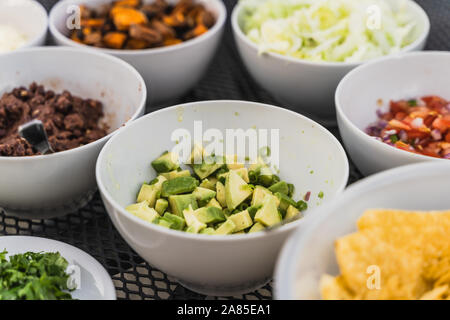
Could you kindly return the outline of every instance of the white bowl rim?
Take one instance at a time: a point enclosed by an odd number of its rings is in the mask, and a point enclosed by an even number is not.
[[[312,61],[288,56],[273,52],[266,52],[263,54],[272,58],[287,61],[285,62],[302,64],[311,66],[324,67],[330,67],[337,68],[342,67],[353,68],[362,64],[364,64],[370,61],[375,61],[386,56],[380,57],[365,61],[355,62],[343,62],[321,61]],[[419,11],[425,25],[423,34],[412,43],[400,49],[399,53],[411,51],[415,47],[427,39],[430,33],[431,27],[431,23],[427,13],[419,4],[412,0],[407,0],[408,4],[414,7]],[[257,51],[259,50],[258,46],[246,36],[239,25],[238,17],[243,7],[242,3],[238,3],[233,10],[231,20],[232,28],[237,36],[249,46],[253,49]],[[389,56],[393,55],[386,55]]]
[[[188,239],[201,241],[206,240],[210,240],[214,242],[231,241],[239,241],[247,239],[258,239],[266,236],[284,233],[296,228],[314,218],[316,209],[311,210],[311,212],[302,219],[290,223],[270,232],[257,232],[252,234],[238,235],[215,235],[193,234],[165,228],[147,222],[133,215],[125,210],[108,192],[100,176],[101,166],[109,145],[113,143],[120,136],[121,132],[119,132],[108,141],[103,148],[97,160],[96,167],[96,178],[98,187],[102,196],[113,206],[113,210],[117,210],[119,214],[131,220],[135,223],[150,230],[173,236],[180,239]],[[324,127],[312,120],[300,114],[287,109],[267,104],[255,102],[236,100],[213,100],[209,101],[203,101],[186,103],[162,109],[148,114],[136,120],[126,128],[131,128],[153,116],[160,113],[174,111],[180,108],[202,105],[212,105],[220,103],[255,105],[267,108],[289,113],[306,121],[315,126],[329,137],[331,142],[336,145],[345,159],[343,171],[345,177],[336,189],[336,198],[340,195],[347,185],[349,176],[349,163],[344,148],[335,136]],[[312,219],[307,217],[312,215]]]
[[[148,54],[155,54],[160,53],[162,54],[182,49],[193,46],[201,42],[206,41],[219,32],[224,26],[227,19],[227,11],[224,3],[220,0],[208,0],[214,2],[218,8],[218,18],[214,26],[204,34],[176,45],[157,48],[152,48],[137,50],[125,50],[102,48],[98,48],[83,44],[78,43],[72,40],[60,32],[56,27],[54,23],[56,14],[56,9],[71,1],[72,0],[62,0],[55,5],[50,12],[49,19],[49,28],[52,35],[67,46],[92,50],[118,56],[136,56]]]
[[[299,254],[305,246],[307,239],[318,229],[322,222],[334,213],[333,208],[354,198],[363,193],[368,193],[373,189],[387,184],[391,184],[394,179],[396,183],[412,177],[413,175],[416,179],[423,176],[427,176],[431,171],[435,172],[450,169],[450,163],[423,162],[394,168],[373,175],[363,179],[351,185],[342,193],[340,197],[334,199],[317,209],[316,214],[316,219],[310,224],[308,229],[299,229],[294,232],[286,242],[280,253],[275,269],[274,278],[276,279],[274,289],[274,295],[276,300],[295,299],[292,295],[292,290],[296,284],[295,279],[291,279],[292,276],[296,277],[296,269],[298,265],[298,260]]]
[[[27,41],[24,45],[17,49],[18,50],[27,49],[25,48],[33,47],[37,45],[41,38],[45,37],[46,34],[48,30],[49,22],[49,17],[47,11],[43,6],[42,4],[37,1],[33,0],[20,0],[24,3],[25,3],[30,6],[34,6],[37,10],[39,10],[43,17],[44,17],[45,23],[44,25],[40,26],[42,29],[38,34]],[[12,53],[10,52],[5,52],[7,53],[2,53],[2,55]]]
[[[340,98],[341,98],[343,87],[346,83],[352,81],[353,76],[362,72],[374,65],[381,64],[385,62],[394,60],[417,56],[422,57],[444,56],[450,58],[450,52],[442,51],[423,51],[419,52],[408,52],[400,55],[388,56],[370,62],[362,65],[354,69],[344,76],[344,77],[340,82],[335,93],[335,99],[336,111],[341,117],[346,124],[348,126],[360,137],[366,140],[369,145],[375,146],[383,148],[383,152],[389,153],[393,155],[401,155],[412,160],[429,161],[438,161],[442,162],[449,161],[448,159],[436,158],[411,152],[393,147],[368,135],[368,134],[358,127],[351,121],[343,110]]]
[[[91,148],[111,138],[115,134],[127,125],[135,120],[144,109],[145,111],[147,95],[147,88],[144,80],[134,67],[122,60],[113,56],[98,52],[82,50],[73,47],[51,46],[46,46],[44,47],[33,47],[27,48],[13,52],[5,53],[4,55],[0,55],[0,60],[6,56],[37,52],[51,52],[56,51],[95,55],[104,59],[108,60],[113,63],[117,63],[126,68],[135,75],[141,84],[142,90],[142,97],[136,110],[130,118],[118,128],[102,138],[88,144],[72,149],[45,155],[28,156],[18,157],[6,157],[0,156],[0,163],[6,161],[6,162],[13,161],[31,161],[45,159],[62,156],[81,151],[85,149]]]

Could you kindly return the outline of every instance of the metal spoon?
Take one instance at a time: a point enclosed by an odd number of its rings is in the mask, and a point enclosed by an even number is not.
[[[44,128],[42,121],[38,120],[33,120],[20,126],[18,130],[21,137],[27,140],[31,144],[34,149],[44,155],[54,153],[54,151],[51,146],[48,140],[48,137]]]

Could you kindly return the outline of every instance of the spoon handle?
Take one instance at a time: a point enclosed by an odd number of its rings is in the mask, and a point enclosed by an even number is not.
[[[54,153],[54,152],[48,140],[48,136],[47,135],[44,127],[42,121],[36,119],[20,126],[18,130],[21,137],[27,140],[33,147],[35,149],[42,154]]]

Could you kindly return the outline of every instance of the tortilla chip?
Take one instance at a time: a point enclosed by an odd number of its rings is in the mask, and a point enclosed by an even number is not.
[[[329,275],[325,275],[321,277],[320,284],[320,288],[323,299],[328,300],[349,300],[353,299],[353,294],[349,292],[349,291],[345,286],[343,280],[341,276],[335,277]]]

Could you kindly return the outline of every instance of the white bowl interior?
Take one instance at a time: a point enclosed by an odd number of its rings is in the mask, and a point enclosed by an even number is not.
[[[194,121],[203,121],[203,132],[210,128],[216,128],[225,135],[225,129],[279,129],[280,162],[279,169],[279,176],[295,185],[296,189],[294,198],[299,199],[308,191],[312,192],[310,203],[311,209],[331,198],[345,186],[348,174],[348,164],[345,153],[337,140],[327,131],[319,125],[304,117],[283,109],[255,103],[235,101],[214,101],[189,104],[170,108],[150,114],[135,122],[106,145],[100,157],[99,179],[111,197],[123,208],[136,200],[136,195],[142,183],[152,180],[156,175],[149,163],[166,150],[170,150],[176,145],[171,136],[175,129],[184,128],[193,134]],[[320,190],[325,194],[323,200],[318,197]]]
[[[46,31],[48,22],[47,14],[41,5],[34,1],[30,0],[2,0],[0,3],[0,24],[12,26],[27,36],[30,43],[36,38],[42,35],[42,33]]]
[[[450,166],[445,163],[425,163],[391,170],[367,179],[347,189],[341,197],[320,210],[320,217],[307,233],[303,234],[297,233],[292,237],[284,251],[278,267],[279,281],[277,285],[278,298],[293,299],[320,299],[319,284],[320,277],[324,274],[338,275],[339,271],[334,252],[334,242],[337,238],[356,231],[356,222],[366,209],[377,208],[388,208],[410,210],[450,210],[450,198],[444,196],[450,177]]]
[[[336,96],[337,102],[339,107],[348,120],[361,130],[365,130],[367,126],[377,120],[376,110],[380,109],[384,111],[388,109],[390,100],[416,98],[428,95],[438,95],[450,100],[450,87],[448,83],[448,74],[450,74],[450,54],[442,52],[424,52],[422,53],[410,53],[400,56],[382,60],[359,68],[351,72],[341,83]]]
[[[50,16],[51,24],[55,27],[58,32],[67,37],[70,33],[71,30],[67,28],[67,21],[69,17],[73,14],[73,11],[69,10],[71,6],[84,4],[94,9],[99,7],[102,5],[113,2],[111,0],[66,0],[60,4],[54,7]],[[216,16],[217,20],[219,16],[219,10],[217,5],[214,1],[202,0],[197,0],[198,3],[201,3]],[[168,0],[169,3],[176,4],[179,0]],[[154,2],[154,0],[144,0],[143,3],[150,3]],[[71,42],[70,38],[66,40]],[[124,52],[121,49],[120,52]]]
[[[411,0],[406,0],[402,1],[396,0],[386,0],[389,5],[390,5],[394,12],[398,12],[402,7],[406,8],[406,12],[411,15],[415,17],[416,25],[413,30],[414,37],[415,41],[406,47],[401,50],[403,52],[410,51],[410,48],[416,47],[418,42],[422,41],[422,37],[427,36],[430,27],[430,23],[428,18],[424,10],[415,2]],[[244,32],[244,28],[245,20],[244,22],[245,13],[243,6],[239,6],[240,9],[235,16],[233,14],[233,18],[237,19],[237,24],[239,27],[238,34],[245,39],[247,43],[252,44],[252,46],[258,46],[247,38]],[[360,63],[336,63],[339,65],[357,65]],[[302,60],[294,58],[289,58],[289,61],[302,61]],[[273,55],[280,57],[284,57],[283,55],[270,53]]]
[[[48,89],[52,89],[57,93],[67,90],[73,94],[81,97],[99,100],[103,103],[105,116],[103,120],[108,126],[110,132],[119,128],[137,114],[142,108],[146,98],[145,85],[142,79],[134,69],[121,60],[105,55],[70,49],[58,48],[47,48],[43,49],[33,49],[20,51],[0,57],[0,95],[17,87],[30,85],[33,81],[43,85]]]

